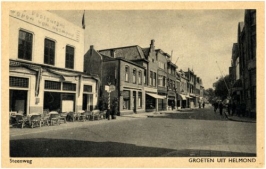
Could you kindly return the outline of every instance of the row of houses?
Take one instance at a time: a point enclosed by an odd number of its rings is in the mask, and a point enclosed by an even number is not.
[[[233,101],[237,104],[242,105],[245,110],[245,115],[252,116],[252,117],[256,116],[256,45],[256,10],[245,10],[244,22],[239,22],[238,24],[237,43],[233,43],[232,54],[232,58],[231,67],[229,67],[229,73],[233,87],[230,90]]]
[[[200,100],[203,96],[203,88],[202,81],[190,68],[186,71],[178,70],[176,65],[172,61],[172,56],[159,49],[155,49],[154,40],[151,40],[150,46],[146,48],[142,48],[138,45],[108,49],[96,50],[92,45],[84,55],[84,36],[85,30],[48,11],[17,11],[11,10],[9,14],[9,38],[10,42],[9,57],[9,107],[10,111],[22,111],[25,115],[38,112],[41,112],[45,109],[50,110],[57,110],[62,112],[99,109],[109,101],[109,93],[110,95],[110,100],[118,99],[119,107],[119,112],[122,114],[137,112],[166,110],[171,108],[185,108],[197,106]],[[114,88],[110,93],[110,87]]]
[[[187,71],[178,70],[178,68],[172,61],[172,56],[160,49],[155,49],[155,40],[151,40],[149,47],[143,48],[137,45],[106,49],[96,50],[92,45],[84,57],[84,72],[92,76],[97,76],[101,79],[102,83],[100,87],[100,101],[105,103],[108,102],[109,95],[108,86],[114,86],[116,90],[110,92],[110,100],[118,99],[119,103],[119,111],[121,114],[134,113],[146,111],[153,111],[170,110],[178,108],[192,108],[198,105],[203,99],[203,91],[204,89],[201,78],[197,77],[193,70],[188,69]]]

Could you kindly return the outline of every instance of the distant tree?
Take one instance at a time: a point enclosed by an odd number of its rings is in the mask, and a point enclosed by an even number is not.
[[[226,99],[229,93],[228,89],[232,88],[231,87],[231,83],[229,75],[227,75],[223,78],[222,76],[215,84],[216,84],[214,94],[215,92],[215,95],[223,100]]]
[[[212,101],[215,97],[215,93],[213,88],[209,88],[209,89],[204,90],[204,97],[207,98],[210,103],[212,103]]]

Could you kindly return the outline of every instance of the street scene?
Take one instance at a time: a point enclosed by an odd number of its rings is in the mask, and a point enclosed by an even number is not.
[[[24,128],[22,132],[19,128],[11,130],[10,137],[10,156],[13,157],[233,157],[256,157],[256,122],[246,119],[238,119],[234,116],[225,117],[220,115],[218,112],[214,113],[212,105],[208,105],[203,109],[198,109],[182,111],[169,111],[158,113],[144,113],[118,117],[116,120],[110,120],[105,119],[101,120],[80,122],[70,122],[64,123],[59,126],[46,126],[39,129]]]
[[[257,133],[258,129],[257,122],[258,115],[257,108],[256,58],[257,48],[256,9],[224,9],[220,10],[45,10],[9,10],[9,42],[11,47],[9,53],[9,87],[6,94],[9,111],[9,158],[36,157],[244,157],[253,160],[258,156]]]

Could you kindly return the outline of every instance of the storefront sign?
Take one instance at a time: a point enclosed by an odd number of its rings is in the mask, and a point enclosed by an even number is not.
[[[37,26],[53,32],[58,34],[76,41],[79,42],[80,38],[80,31],[77,26],[75,26],[63,19],[53,14],[46,11],[39,11],[21,10],[17,11],[13,10],[10,11],[10,16],[19,19]]]

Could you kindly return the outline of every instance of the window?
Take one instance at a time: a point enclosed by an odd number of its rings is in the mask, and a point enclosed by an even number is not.
[[[66,46],[66,54],[65,67],[67,68],[74,69],[74,48],[69,46]]]
[[[158,86],[162,86],[163,82],[162,83],[163,77],[162,75],[158,75]]]
[[[45,87],[43,88],[47,89],[56,90],[61,90],[61,83],[60,82],[50,81],[45,80]]]
[[[138,76],[138,84],[141,84],[142,83],[141,78],[142,80],[142,75],[141,71],[139,71]]]
[[[20,30],[19,33],[19,39],[18,54],[18,58],[28,60],[32,60],[32,39],[33,35],[30,33]]]
[[[133,83],[136,83],[136,69],[133,69]]]
[[[129,73],[129,67],[127,65],[125,68],[125,81],[128,82],[129,80],[128,71]]]
[[[142,92],[138,92],[138,107],[141,108],[142,106]]]
[[[51,40],[47,39],[45,39],[44,50],[44,63],[47,64],[54,65],[55,59],[55,42]]]
[[[128,110],[130,110],[130,91],[126,90],[122,92],[123,100],[123,109]]]
[[[84,87],[83,91],[86,92],[92,92],[92,86],[90,85],[84,85]]]
[[[15,87],[28,88],[29,84],[29,79],[27,78],[16,77],[10,76],[9,79],[9,83],[10,87]]]
[[[163,87],[167,86],[166,85],[166,78],[167,77],[163,76]]]
[[[146,70],[144,70],[144,74],[143,79],[145,85],[146,83]]]
[[[70,83],[63,83],[63,90],[72,91],[76,91],[76,84]]]
[[[153,73],[154,72],[150,71],[150,76],[149,80],[150,78],[149,85],[150,85],[154,84],[152,83],[153,77]]]
[[[153,82],[153,86],[156,86],[156,73],[154,71],[154,75],[153,78],[154,78]]]

